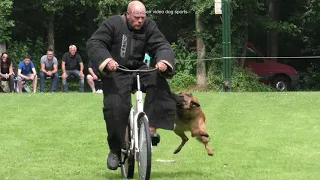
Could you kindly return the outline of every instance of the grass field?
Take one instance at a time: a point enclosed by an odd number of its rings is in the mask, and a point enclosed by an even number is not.
[[[171,179],[192,180],[196,179],[225,180],[233,179],[238,180],[320,180],[320,92],[261,93],[222,93],[193,93],[199,100],[203,110],[207,117],[207,128],[211,138],[210,144],[215,153],[213,157],[207,156],[203,145],[191,138],[179,154],[174,155],[173,152],[180,142],[180,138],[170,131],[160,130],[161,138],[160,144],[153,148],[152,171],[151,179]],[[16,180],[65,179],[102,180],[121,179],[120,170],[114,171],[107,170],[106,165],[107,147],[106,140],[105,125],[102,114],[102,94],[83,93],[25,94],[0,94],[0,108],[1,112],[0,125],[0,180],[4,179]],[[156,162],[160,160],[175,160],[174,163]]]

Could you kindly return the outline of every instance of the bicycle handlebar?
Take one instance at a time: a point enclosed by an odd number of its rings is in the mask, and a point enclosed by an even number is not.
[[[117,67],[117,71],[118,70],[126,72],[138,72],[136,73],[145,72],[152,72],[159,69],[156,67],[157,68],[147,69],[143,69],[131,70],[126,68],[126,67],[120,65]]]

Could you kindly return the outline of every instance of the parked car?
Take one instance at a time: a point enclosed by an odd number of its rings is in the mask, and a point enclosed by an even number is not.
[[[247,46],[247,56],[250,57],[260,57],[258,58],[248,58],[245,60],[244,67],[247,68],[251,69],[251,71],[258,75],[260,81],[275,88],[279,91],[285,91],[296,88],[298,86],[299,82],[299,75],[297,71],[292,67],[288,65],[276,62],[266,58],[250,43],[248,41]]]

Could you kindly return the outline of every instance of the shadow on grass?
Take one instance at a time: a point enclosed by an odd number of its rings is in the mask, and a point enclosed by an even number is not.
[[[181,170],[173,172],[157,171],[153,170],[153,172],[151,172],[151,178],[149,179],[170,179],[176,177],[183,179],[187,179],[193,176],[193,177],[196,176],[200,177],[203,176],[203,173],[197,171],[183,170],[183,171]],[[104,176],[107,180],[122,180],[126,178],[122,178],[121,171],[121,170],[111,172],[111,171],[105,173]],[[139,173],[135,171],[135,173],[133,179],[139,179],[138,174]]]
[[[193,176],[198,176],[200,177],[204,174],[202,173],[197,171],[191,170],[193,171],[187,170],[180,170],[173,172],[157,171],[153,171],[151,174],[151,179],[155,178],[166,179],[170,179],[174,177],[178,177],[182,179],[187,179]]]

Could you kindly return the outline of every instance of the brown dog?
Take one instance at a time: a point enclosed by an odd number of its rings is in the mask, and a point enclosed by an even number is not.
[[[206,131],[205,121],[206,119],[204,114],[197,99],[190,94],[181,92],[178,94],[173,94],[174,97],[177,103],[177,110],[176,115],[174,132],[179,136],[181,137],[182,141],[180,145],[178,147],[174,152],[174,154],[177,154],[182,148],[188,140],[188,138],[185,134],[186,131],[191,131],[191,133],[192,137],[196,137],[197,140],[201,142],[205,145],[205,148],[209,156],[210,156],[214,155],[208,143],[209,141],[209,136]]]

